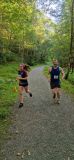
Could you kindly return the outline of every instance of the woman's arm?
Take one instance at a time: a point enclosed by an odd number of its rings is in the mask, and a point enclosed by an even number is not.
[[[19,76],[15,79],[20,80],[27,80],[28,76],[28,72],[26,72],[26,76],[24,73],[24,77],[21,77],[21,75],[17,75]]]
[[[18,80],[27,80],[28,76],[24,78],[20,77],[17,77]]]

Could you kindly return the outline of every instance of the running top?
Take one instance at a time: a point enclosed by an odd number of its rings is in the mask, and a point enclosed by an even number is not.
[[[22,78],[26,78],[27,76],[27,72],[25,71],[18,71],[18,75]],[[26,79],[24,80],[19,80],[19,83],[23,83],[22,84],[26,82],[28,80]]]
[[[60,82],[60,67],[59,66],[56,68],[52,67],[52,69],[50,73],[51,77],[51,82],[56,84],[57,86]]]

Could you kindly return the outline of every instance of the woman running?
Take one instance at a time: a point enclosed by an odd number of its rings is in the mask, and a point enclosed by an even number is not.
[[[55,103],[56,101],[59,105],[60,101],[60,91],[61,85],[60,82],[61,84],[60,79],[60,73],[62,73],[62,78],[63,80],[65,75],[63,70],[60,66],[59,68],[58,62],[55,58],[53,61],[53,66],[49,68],[50,78],[50,86],[52,90],[53,96],[54,101],[55,99]]]
[[[29,94],[30,97],[32,97],[32,94],[29,89],[28,84],[28,66],[24,64],[21,64],[19,69],[18,74],[17,80],[19,81],[19,97],[20,101],[19,108],[23,107],[24,100],[23,91],[24,91]]]

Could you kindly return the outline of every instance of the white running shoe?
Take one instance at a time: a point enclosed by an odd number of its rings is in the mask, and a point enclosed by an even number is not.
[[[60,99],[57,99],[57,104],[60,104]]]

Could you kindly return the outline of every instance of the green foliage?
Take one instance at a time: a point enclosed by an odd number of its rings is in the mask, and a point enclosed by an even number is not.
[[[62,66],[63,65],[67,65],[69,60],[70,49],[71,33],[71,9],[72,1],[70,0],[65,0],[62,5],[62,9],[61,16],[59,23],[57,23],[54,29],[55,29],[54,35],[53,35],[51,39],[51,43],[50,52],[52,57],[57,57],[59,60]]]
[[[30,2],[29,0],[25,1],[25,2],[21,0],[19,1],[15,0],[11,1],[1,0],[0,3],[0,12],[1,16],[0,23],[0,40],[1,44],[0,49],[0,62],[14,61],[12,60],[16,59],[16,56],[19,57],[20,57],[20,61],[24,61],[32,65],[33,64],[39,62],[45,62],[48,57],[48,49],[47,51],[45,46],[43,49],[43,46],[47,39],[46,34],[47,27],[44,26],[48,23],[51,27],[53,23],[51,20],[45,17],[44,16],[42,13],[37,10],[35,5],[35,1]],[[45,55],[44,53],[45,51]],[[30,61],[31,59],[31,63]]]
[[[69,76],[68,80],[74,85],[74,73],[70,73]]]
[[[50,19],[45,16],[43,12],[39,11],[36,7],[36,1],[32,1],[26,0],[25,2],[21,0],[10,1],[4,0],[6,1],[2,0],[0,2],[0,12],[1,16],[0,23],[0,63],[18,60],[19,57],[20,62],[24,62],[30,64],[28,65],[33,65],[39,63],[45,63],[48,59],[49,57],[54,58],[52,57],[57,57],[59,60],[61,65],[65,65],[68,64],[70,49],[70,45],[71,27],[71,5],[72,1],[70,0],[66,0],[62,2],[61,9],[60,8],[60,6],[58,6],[60,10],[60,19],[59,19],[58,23],[53,23]],[[57,5],[59,1],[56,1]],[[55,2],[54,0],[53,0],[54,4]]]
[[[74,94],[74,87],[69,81],[65,81],[65,79],[62,83],[62,88],[68,92],[66,93],[69,93]]]
[[[17,62],[17,55],[14,53],[10,51],[7,52],[3,53],[1,53],[0,58],[0,63],[9,62],[15,61],[15,58]]]
[[[1,65],[0,66],[0,119],[5,118],[9,115],[11,108],[11,104],[12,106],[13,102],[15,102],[17,96],[17,92],[14,92],[14,87],[17,87],[17,82],[14,80],[16,80],[17,72],[18,64],[17,64],[11,63],[13,64],[3,65],[5,66]],[[2,82],[1,80],[2,78]]]
[[[0,108],[0,119],[5,119],[9,114],[9,110],[6,108]]]

